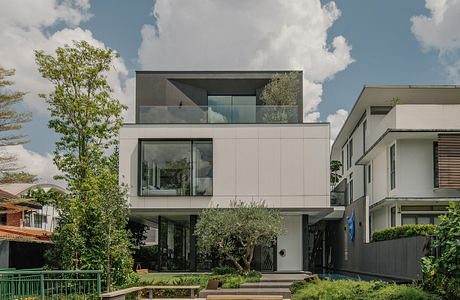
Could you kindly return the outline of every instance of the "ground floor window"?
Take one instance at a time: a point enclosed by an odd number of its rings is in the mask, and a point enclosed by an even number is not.
[[[421,225],[428,224],[438,224],[439,222],[439,215],[427,215],[419,214],[421,215],[407,214],[403,214],[402,217],[402,225],[406,225],[421,224]]]
[[[140,196],[183,196],[212,195],[212,187],[213,157],[212,140],[146,140],[139,143],[140,150],[139,189]]]

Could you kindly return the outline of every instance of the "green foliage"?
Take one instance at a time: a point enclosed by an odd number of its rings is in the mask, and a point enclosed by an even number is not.
[[[263,116],[263,121],[269,123],[286,123],[288,120],[289,109],[282,106],[293,106],[297,105],[297,101],[299,96],[300,84],[299,72],[292,72],[283,74],[279,73],[274,75],[270,81],[264,88],[260,97],[265,106],[274,106],[273,108],[267,109],[267,111]]]
[[[231,274],[235,274],[236,272],[237,271],[233,268],[228,266],[223,266],[225,267],[216,267],[212,269],[212,275],[220,275]]]
[[[434,235],[436,226],[428,224],[426,225],[406,225],[384,229],[379,231],[376,231],[372,233],[371,241],[374,242],[401,238],[417,236],[430,236]]]
[[[302,284],[300,283],[296,284],[294,288],[296,290],[292,299],[297,300],[303,299],[322,300],[385,300],[389,299],[396,300],[435,300],[441,298],[424,291],[419,287],[412,285],[399,285],[387,283],[379,281],[371,282],[362,281],[340,280],[333,281],[327,280],[321,280],[316,283],[314,282]]]
[[[144,245],[144,240],[147,238],[146,233],[149,227],[146,225],[130,220],[127,226],[131,233],[133,238],[133,243],[135,246],[139,246]]]
[[[14,91],[10,90],[10,87],[15,83],[8,78],[14,76],[15,72],[14,69],[9,70],[0,66],[0,172],[2,173],[0,176],[0,183],[8,183],[21,182],[26,179],[24,172],[14,173],[18,168],[16,165],[16,157],[3,150],[5,146],[17,145],[26,143],[29,141],[23,139],[26,135],[13,133],[23,128],[23,124],[31,121],[33,115],[29,112],[17,112],[15,106],[23,102],[24,92]],[[29,174],[28,180],[35,179],[34,175]]]
[[[303,280],[298,280],[300,281],[295,281],[291,284],[290,289],[291,293],[295,294],[296,293],[300,290],[306,287],[307,286],[307,282]]]
[[[43,190],[40,186],[35,189],[27,190],[29,191],[20,197],[27,199],[32,199],[36,202],[42,205],[48,205],[57,207],[59,202],[66,196],[52,189],[48,191]]]
[[[282,218],[279,211],[267,208],[264,202],[252,202],[248,204],[241,201],[234,201],[230,204],[230,208],[224,208],[214,207],[209,209],[203,210],[196,225],[195,234],[198,238],[198,246],[199,250],[205,253],[210,253],[212,249],[216,249],[222,254],[232,261],[239,272],[248,273],[253,258],[254,248],[258,246],[270,247],[275,243],[278,235],[285,230]]]
[[[81,197],[85,197],[85,193],[80,192],[88,188],[85,180],[89,171],[98,167],[104,159],[104,151],[116,144],[119,129],[122,124],[121,111],[127,107],[111,96],[113,91],[107,82],[107,73],[110,69],[112,60],[118,55],[111,49],[106,50],[94,47],[83,41],[73,41],[73,47],[67,45],[56,48],[56,57],[45,53],[41,50],[35,50],[35,60],[42,77],[49,80],[54,86],[54,90],[48,95],[42,94],[38,95],[45,100],[52,117],[47,125],[62,137],[56,142],[56,148],[54,152],[54,162],[58,168],[63,173],[62,178],[67,180],[70,190],[76,189]]]
[[[132,265],[130,232],[126,229],[128,218],[128,208],[126,198],[126,188],[118,184],[118,160],[117,137],[122,122],[121,111],[127,108],[112,96],[112,90],[107,82],[107,73],[110,69],[112,60],[117,56],[111,49],[105,50],[94,47],[83,41],[74,41],[72,46],[67,45],[56,49],[56,57],[40,51],[35,51],[35,59],[42,76],[54,85],[54,90],[48,95],[40,94],[47,104],[52,117],[47,125],[60,135],[54,154],[54,162],[62,175],[55,178],[66,180],[70,193],[58,202],[60,217],[56,231],[52,238],[55,245],[49,255],[59,268],[68,269],[97,269],[104,270],[104,281],[109,291],[113,285],[121,285],[129,279],[129,274],[132,270]],[[115,145],[114,154],[108,154]]]
[[[342,164],[341,162],[336,160],[332,160],[331,162],[330,160],[330,182],[332,186],[334,186],[340,181],[341,177],[341,175],[337,173],[341,170]]]
[[[424,275],[422,283],[425,289],[436,292],[450,299],[456,299],[460,298],[460,205],[452,201],[449,206],[446,214],[439,217],[440,222],[436,227],[434,234],[436,238],[431,243],[433,248],[440,248],[441,254],[438,258],[433,256],[423,257],[421,261],[421,268]]]

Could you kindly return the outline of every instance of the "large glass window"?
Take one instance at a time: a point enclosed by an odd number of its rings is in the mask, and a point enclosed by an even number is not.
[[[208,140],[151,140],[151,141],[140,141],[141,156],[140,173],[140,196],[167,196],[212,195],[212,141]]]
[[[210,95],[208,98],[208,123],[256,123],[256,96],[227,96],[215,95],[217,96]]]
[[[395,149],[395,145],[392,145],[390,148],[390,185],[391,189],[394,189],[395,187]]]

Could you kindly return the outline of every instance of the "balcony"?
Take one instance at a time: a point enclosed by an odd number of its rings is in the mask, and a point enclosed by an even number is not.
[[[172,124],[176,123],[197,124],[222,123],[242,123],[246,124],[253,123],[298,123],[298,106],[278,106],[256,105],[211,105],[209,106],[139,106],[138,117],[137,124]]]

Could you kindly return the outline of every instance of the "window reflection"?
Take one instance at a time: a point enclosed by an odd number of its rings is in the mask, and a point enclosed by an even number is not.
[[[256,123],[256,96],[214,96],[210,95],[208,98],[208,123]]]
[[[140,194],[144,196],[177,196],[200,195],[212,195],[212,141],[208,140],[185,140],[183,141],[142,141],[140,144],[141,149]]]

